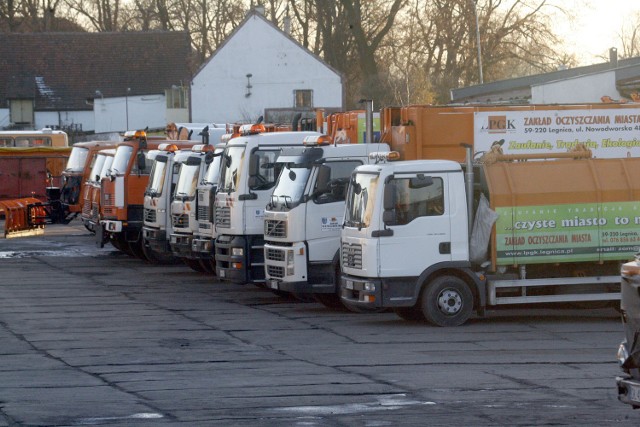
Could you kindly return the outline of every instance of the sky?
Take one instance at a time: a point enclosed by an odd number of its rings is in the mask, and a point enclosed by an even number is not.
[[[554,3],[570,11],[573,19],[559,18],[555,26],[557,34],[565,40],[565,51],[575,53],[580,65],[587,65],[603,62],[608,59],[608,52],[611,47],[617,47],[620,56],[623,49],[620,41],[623,25],[630,26],[635,13],[640,13],[640,1],[636,0],[555,0]]]

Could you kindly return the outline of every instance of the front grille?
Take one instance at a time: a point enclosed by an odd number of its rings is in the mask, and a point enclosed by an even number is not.
[[[362,269],[362,246],[359,244],[355,244],[351,245],[343,242],[342,249],[342,266],[350,268]]]
[[[200,221],[210,221],[209,215],[209,211],[210,211],[208,206],[201,206],[199,205],[197,209],[197,219]]]
[[[106,216],[110,216],[115,215],[116,209],[112,207],[104,207],[103,210],[104,215]]]
[[[284,267],[269,265],[267,265],[267,272],[270,277],[275,278],[283,278],[284,276],[285,270],[284,272]]]
[[[212,224],[209,222],[200,222],[198,226],[200,230],[201,229],[206,230],[211,230],[212,228]]]
[[[115,197],[114,195],[109,193],[105,193],[103,196],[103,200],[104,206],[114,206],[115,204]]]
[[[270,237],[287,238],[287,232],[286,221],[274,220],[264,220],[264,235]]]
[[[231,224],[231,216],[229,207],[215,207],[215,222],[216,226],[224,227],[225,228],[229,228]]]
[[[267,260],[283,262],[285,261],[285,251],[279,249],[267,248],[266,252],[266,256]]]
[[[189,219],[187,214],[174,214],[176,215],[172,215],[172,224],[174,228],[187,228],[189,225]]]
[[[157,211],[152,209],[145,209],[144,212],[144,221],[147,222],[151,223],[155,223],[157,219]]]

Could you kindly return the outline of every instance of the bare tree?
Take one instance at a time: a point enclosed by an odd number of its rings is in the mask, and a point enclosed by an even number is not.
[[[121,0],[64,0],[68,8],[77,13],[79,18],[88,22],[90,30],[101,32],[125,31],[130,29],[131,20],[133,16],[124,5],[125,2]]]
[[[622,47],[621,58],[627,58],[640,56],[640,13],[636,12],[632,18],[623,24],[621,31],[619,34],[619,39]]]

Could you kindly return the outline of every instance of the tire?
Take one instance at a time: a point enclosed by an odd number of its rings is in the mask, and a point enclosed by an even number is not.
[[[399,307],[393,308],[393,312],[401,318],[407,321],[426,321],[425,317],[420,308],[416,306],[410,307]]]
[[[131,249],[129,244],[121,233],[117,233],[115,237],[110,238],[109,240],[113,247],[122,252],[130,256],[134,256],[133,252]]]
[[[143,250],[143,243],[141,238],[137,239],[139,240],[134,241],[130,241],[128,242],[130,250],[135,257],[140,259],[144,261],[148,261],[148,260]]]
[[[210,275],[212,274],[215,275],[215,264],[211,264],[211,260],[207,259],[198,259],[199,264],[200,264],[203,269],[203,271]]]
[[[453,276],[441,276],[428,283],[423,292],[420,300],[422,312],[427,321],[438,326],[459,326],[466,322],[469,318],[473,309],[473,295],[468,285],[460,278]]]
[[[315,300],[327,308],[332,310],[339,311],[346,311],[347,309],[345,305],[342,302],[340,298],[337,294],[321,293],[313,294]]]
[[[176,258],[172,255],[165,254],[157,252],[153,250],[148,246],[143,243],[142,246],[142,250],[145,257],[151,264],[172,264],[176,262]]]
[[[205,273],[205,270],[197,259],[182,258],[182,261],[188,266],[192,269],[196,271],[201,273]]]

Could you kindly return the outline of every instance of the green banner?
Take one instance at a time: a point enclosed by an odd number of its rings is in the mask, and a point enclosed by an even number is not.
[[[565,262],[620,260],[632,259],[640,248],[640,202],[611,202],[605,203],[530,206],[497,208],[499,216],[496,225],[497,264],[502,265]]]

